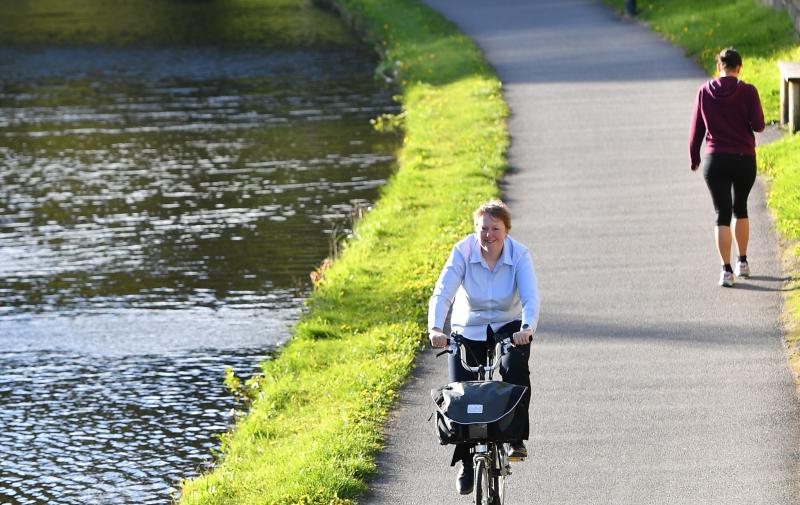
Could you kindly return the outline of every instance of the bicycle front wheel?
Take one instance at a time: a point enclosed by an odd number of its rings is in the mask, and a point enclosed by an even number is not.
[[[490,494],[491,498],[489,502],[490,505],[503,505],[505,497],[505,477],[500,475],[495,474],[491,476],[491,487]]]
[[[489,474],[487,465],[485,459],[478,459],[474,469],[474,491],[475,505],[492,505],[489,484]]]
[[[492,505],[504,505],[505,497],[505,490],[506,476],[508,472],[508,459],[504,444],[497,444],[494,452],[495,456],[495,464],[491,475],[492,493]]]

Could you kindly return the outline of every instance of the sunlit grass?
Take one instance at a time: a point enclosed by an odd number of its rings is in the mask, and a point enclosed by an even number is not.
[[[697,57],[699,63],[711,74],[715,71],[714,56],[723,47],[734,46],[742,53],[744,64],[740,78],[758,87],[767,121],[779,121],[779,78],[778,61],[800,61],[800,45],[787,12],[766,7],[755,0],[664,0],[639,2],[640,11],[639,16],[669,40],[685,48],[688,54]],[[758,148],[759,171],[769,181],[768,202],[784,246],[784,269],[791,279],[788,285],[784,316],[789,360],[800,386],[800,135],[787,135],[781,140]],[[623,0],[605,0],[622,10]]]
[[[225,439],[220,464],[214,471],[183,484],[182,504],[344,504],[364,490],[364,478],[375,470],[373,454],[380,448],[382,423],[397,391],[409,372],[422,340],[427,303],[437,272],[455,241],[470,230],[469,212],[481,201],[499,194],[496,181],[506,167],[504,156],[509,141],[505,124],[507,109],[501,97],[500,84],[485,64],[476,46],[440,17],[414,0],[341,0],[354,22],[366,30],[371,41],[384,52],[383,73],[394,74],[402,85],[404,144],[399,156],[399,170],[387,184],[375,209],[357,224],[355,235],[308,301],[309,311],[278,358],[264,364],[265,378],[260,382],[251,411]]]
[[[37,0],[0,2],[0,44],[51,45],[145,45],[176,44],[226,46],[250,45],[274,48],[291,48],[334,45],[355,46],[358,41],[333,13],[316,7],[310,0]]]
[[[790,277],[784,310],[785,336],[791,365],[800,387],[800,135],[786,135],[782,140],[758,148],[759,170],[769,179],[768,204],[773,212],[777,228],[783,240],[784,248],[783,254],[784,268]]]
[[[769,204],[775,214],[777,228],[783,237],[792,240],[800,241],[800,135],[790,135],[776,142],[759,148],[759,166],[761,173],[770,179]]]

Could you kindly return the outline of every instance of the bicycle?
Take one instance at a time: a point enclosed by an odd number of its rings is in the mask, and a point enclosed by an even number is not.
[[[512,343],[510,338],[502,339],[487,349],[486,363],[475,366],[468,365],[464,357],[463,346],[464,337],[454,331],[448,341],[448,347],[436,355],[438,357],[446,353],[455,354],[461,350],[460,357],[461,365],[467,370],[477,374],[477,381],[469,381],[452,383],[439,390],[433,390],[432,395],[438,407],[437,396],[444,393],[448,387],[455,391],[460,384],[463,389],[461,397],[455,397],[458,391],[449,398],[448,408],[457,405],[452,410],[459,410],[458,402],[466,405],[466,414],[484,414],[484,404],[479,397],[480,393],[476,393],[471,397],[466,393],[467,389],[477,390],[489,388],[494,396],[504,396],[507,405],[499,411],[494,404],[496,412],[487,412],[488,418],[494,420],[490,422],[467,422],[462,414],[453,412],[453,417],[464,421],[450,419],[436,407],[442,417],[437,419],[440,440],[443,444],[452,443],[460,439],[474,442],[473,455],[474,481],[474,505],[503,505],[505,500],[505,490],[506,480],[511,474],[511,462],[508,442],[517,438],[512,436],[515,410],[528,387],[518,386],[494,380],[493,376],[499,365],[502,356],[509,352]],[[487,416],[483,416],[478,421],[487,421]],[[446,433],[443,433],[442,422],[446,425]],[[473,428],[472,424],[479,424],[478,428]],[[504,418],[506,427],[502,428]],[[524,457],[514,460],[523,461]]]

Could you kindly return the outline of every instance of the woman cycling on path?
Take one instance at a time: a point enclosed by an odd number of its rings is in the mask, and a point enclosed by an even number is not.
[[[533,263],[527,248],[507,235],[512,225],[507,205],[498,200],[494,200],[480,206],[474,213],[475,233],[468,236],[455,245],[439,276],[429,303],[428,327],[431,344],[435,347],[446,347],[448,336],[442,332],[449,309],[452,305],[451,327],[466,339],[467,361],[470,366],[477,366],[476,357],[485,357],[487,346],[494,346],[494,341],[487,342],[487,335],[511,336],[514,344],[512,350],[502,358],[500,370],[503,381],[529,387],[521,402],[527,412],[530,400],[530,381],[528,363],[530,352],[530,341],[538,323],[539,309],[539,296]],[[460,460],[462,465],[455,484],[460,494],[470,494],[474,485],[472,458],[469,445],[459,444],[455,449],[451,466]],[[475,380],[475,375],[461,367],[460,357],[456,354],[449,356],[449,378],[451,382]],[[528,453],[522,440],[511,443],[511,458],[526,457]]]
[[[700,148],[704,137],[706,142],[706,158],[704,166],[704,178],[709,189],[717,216],[715,231],[716,245],[722,265],[719,286],[731,287],[735,284],[734,276],[744,278],[751,276],[747,256],[747,249],[749,238],[749,222],[747,210],[747,198],[756,178],[756,145],[754,133],[763,131],[765,126],[762,108],[757,90],[754,86],[739,80],[738,76],[742,66],[742,58],[734,48],[725,48],[716,57],[719,77],[701,85],[696,98],[692,121],[689,146],[692,171],[696,171],[700,164]],[[732,240],[730,224],[732,215],[736,217],[734,232],[738,255],[735,272],[731,265],[731,250]]]

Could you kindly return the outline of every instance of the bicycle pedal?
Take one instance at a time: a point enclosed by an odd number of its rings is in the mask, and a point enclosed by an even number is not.
[[[520,462],[525,461],[526,458],[524,457],[515,457],[509,456],[508,460],[510,461],[508,462]]]

